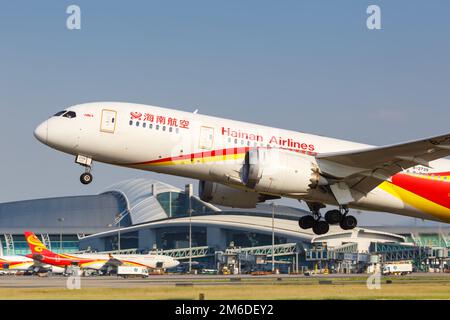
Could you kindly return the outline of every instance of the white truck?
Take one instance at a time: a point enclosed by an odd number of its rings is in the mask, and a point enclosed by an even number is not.
[[[149,276],[149,272],[147,267],[133,266],[118,266],[117,275],[123,277],[123,278],[134,277],[140,277],[144,278]]]
[[[399,262],[395,263],[390,263],[384,264],[382,271],[383,275],[405,275],[411,273],[413,269],[413,266],[411,262]]]

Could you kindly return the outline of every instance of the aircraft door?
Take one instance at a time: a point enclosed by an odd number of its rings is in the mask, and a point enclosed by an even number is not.
[[[101,132],[114,133],[116,125],[117,117],[117,112],[113,110],[104,109],[102,110],[101,123],[100,130]]]
[[[202,149],[210,150],[213,148],[214,136],[214,128],[202,126],[201,125],[200,129],[199,148]]]

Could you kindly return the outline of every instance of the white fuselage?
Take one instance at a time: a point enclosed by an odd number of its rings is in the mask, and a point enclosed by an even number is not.
[[[137,266],[146,267],[152,269],[158,268],[167,269],[177,266],[179,262],[171,257],[162,255],[146,254],[127,254],[123,255],[95,254],[85,253],[87,254],[59,254],[51,257],[49,256],[44,256],[42,260],[49,264],[59,266],[63,265],[66,266],[76,262],[76,264],[83,268],[88,269],[100,270],[105,268],[109,265],[114,265]]]
[[[63,273],[65,268],[61,268],[46,264],[43,264],[31,258],[25,256],[15,255],[13,256],[0,256],[0,269],[4,269],[18,271],[30,271],[40,269],[50,270],[53,273]]]
[[[178,261],[168,256],[161,255],[147,254],[124,254],[120,255],[94,254],[81,254],[74,256],[82,259],[88,259],[97,260],[97,263],[93,263],[88,266],[91,268],[98,269],[102,269],[105,265],[110,259],[114,259],[119,261],[121,265],[128,265],[130,266],[137,265],[153,269],[158,268],[168,269],[176,266],[180,263]]]
[[[23,256],[16,255],[12,256],[0,256],[0,263],[1,267],[0,269],[5,269],[21,271],[31,270],[34,265],[34,260],[30,258]]]
[[[70,154],[87,156],[97,161],[133,168],[227,184],[239,178],[239,171],[242,166],[246,149],[258,147],[280,148],[297,152],[306,157],[313,157],[318,154],[360,149],[370,147],[369,145],[243,122],[163,108],[138,104],[110,102],[99,102],[76,105],[65,110],[73,111],[76,116],[71,118],[59,116],[51,117],[36,129],[35,134],[38,139],[51,147]],[[435,218],[380,188],[376,188],[348,206],[355,208],[389,212],[429,219]],[[413,173],[450,171],[450,160],[440,159],[432,162],[431,168],[417,166],[407,171]],[[313,192],[307,195],[295,195],[283,194],[282,196],[337,205],[336,200],[332,196],[318,192]]]

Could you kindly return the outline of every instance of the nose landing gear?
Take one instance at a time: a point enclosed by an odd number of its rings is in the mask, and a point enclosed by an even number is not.
[[[90,172],[86,172],[82,174],[81,174],[80,178],[80,182],[85,185],[90,184],[92,182],[93,178],[92,174]]]
[[[85,171],[80,177],[80,182],[85,185],[89,184],[92,182],[93,178],[92,174],[90,173],[92,166],[92,158],[84,156],[78,155],[77,154],[75,161],[77,163],[85,167]]]

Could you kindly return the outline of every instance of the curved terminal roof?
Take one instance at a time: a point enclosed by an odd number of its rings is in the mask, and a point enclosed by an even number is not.
[[[166,212],[157,198],[157,195],[169,192],[180,193],[184,193],[184,190],[154,179],[139,178],[137,179],[129,179],[115,184],[106,189],[102,194],[114,194],[122,197],[126,204],[127,210],[122,214],[125,215],[129,213],[132,225],[140,224],[153,221],[169,218],[169,216]],[[194,196],[194,199],[198,201],[203,205],[208,208],[208,211],[215,212],[220,211],[220,209],[208,203],[201,201],[198,197]]]

